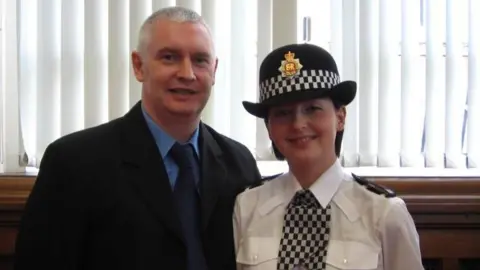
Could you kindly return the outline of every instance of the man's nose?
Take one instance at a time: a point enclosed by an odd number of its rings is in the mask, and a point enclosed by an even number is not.
[[[189,81],[195,80],[196,78],[193,68],[192,63],[190,59],[186,58],[186,59],[182,61],[177,75],[180,79],[184,80]]]

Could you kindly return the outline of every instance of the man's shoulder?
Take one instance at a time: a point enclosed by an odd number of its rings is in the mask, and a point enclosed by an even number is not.
[[[116,131],[116,126],[120,121],[120,119],[116,119],[96,126],[87,128],[67,134],[57,139],[50,144],[49,148],[62,149],[63,152],[90,151],[94,149],[98,150],[106,146],[110,143],[114,141],[114,136],[112,136]]]
[[[246,153],[250,154],[251,153],[245,145],[238,141],[220,133],[217,131],[212,127],[207,124],[203,123],[203,125],[208,132],[220,147],[224,149],[221,150],[233,150],[240,151],[240,153]]]

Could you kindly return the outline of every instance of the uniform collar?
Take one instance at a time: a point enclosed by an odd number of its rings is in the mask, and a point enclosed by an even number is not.
[[[344,172],[344,171],[338,159],[335,163],[320,176],[309,189],[313,194],[322,207],[326,207],[333,201],[342,211],[350,221],[354,221],[360,217],[360,212],[357,206],[347,194],[346,190],[350,185],[346,185],[344,189],[342,186],[346,181],[352,181],[352,177]],[[297,191],[301,190],[302,188],[292,173],[289,172],[272,181],[277,183],[278,192],[275,192],[276,196],[274,196],[261,205],[259,210],[262,215],[269,214],[273,209],[282,204],[286,207]]]
[[[317,200],[323,208],[327,207],[330,202],[334,196],[343,180],[344,174],[342,167],[337,159],[332,166],[329,167],[312,185],[309,189],[314,195]],[[292,173],[288,173],[289,182],[288,180],[285,189],[285,200],[290,201],[293,197],[297,191],[301,190],[302,188],[295,177]]]

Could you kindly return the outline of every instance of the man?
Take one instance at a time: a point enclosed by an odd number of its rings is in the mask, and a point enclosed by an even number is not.
[[[235,196],[247,186],[260,179],[254,158],[245,146],[221,135],[200,121],[200,115],[209,97],[217,66],[213,43],[208,27],[198,14],[185,8],[174,7],[161,10],[150,16],[141,28],[137,51],[132,53],[132,61],[136,78],[142,83],[142,101],[137,104],[123,117],[103,125],[65,136],[50,145],[45,152],[35,185],[28,200],[17,240],[15,270],[46,268],[51,270],[84,269],[199,269],[220,270],[235,269],[232,218]]]

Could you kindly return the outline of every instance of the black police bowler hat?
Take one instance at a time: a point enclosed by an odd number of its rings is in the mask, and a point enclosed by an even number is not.
[[[258,117],[263,118],[267,117],[268,109],[272,106],[280,105],[324,97],[329,97],[335,102],[340,105],[347,105],[355,98],[357,86],[356,82],[352,81],[346,81],[340,82],[340,79],[336,63],[331,54],[322,48],[311,44],[291,44],[276,49],[269,53],[263,61],[260,67],[259,76],[259,103],[255,103],[246,101],[242,102],[245,109],[251,114]]]

